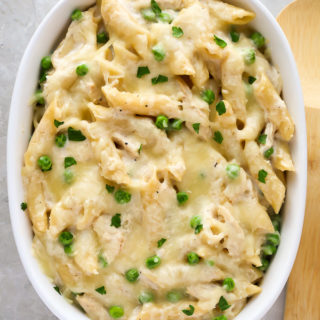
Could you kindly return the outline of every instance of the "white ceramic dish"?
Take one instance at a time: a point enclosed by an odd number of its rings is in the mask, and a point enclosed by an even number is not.
[[[35,89],[38,77],[39,63],[42,57],[52,50],[68,24],[71,12],[76,8],[85,8],[96,2],[92,0],[61,0],[50,12],[38,28],[25,51],[17,76],[12,99],[9,121],[7,151],[8,192],[12,227],[18,251],[26,272],[34,288],[47,307],[61,320],[89,320],[86,316],[67,302],[64,298],[57,294],[49,280],[42,272],[38,263],[32,255],[32,232],[30,223],[25,215],[21,212],[20,203],[24,200],[21,173],[21,169],[23,162],[23,155],[27,147],[30,135],[32,114],[32,108],[27,105]],[[264,34],[269,41],[273,62],[279,69],[282,75],[284,84],[283,95],[296,126],[296,133],[291,145],[292,154],[297,172],[288,176],[288,183],[287,198],[284,210],[284,218],[281,243],[275,258],[265,277],[262,286],[263,290],[261,294],[251,300],[241,313],[237,316],[236,320],[260,320],[271,307],[285,285],[293,264],[298,247],[303,223],[305,204],[307,168],[307,146],[304,109],[302,94],[297,69],[288,43],[281,29],[269,11],[257,0],[234,0],[230,2],[253,10],[258,15],[251,25]]]

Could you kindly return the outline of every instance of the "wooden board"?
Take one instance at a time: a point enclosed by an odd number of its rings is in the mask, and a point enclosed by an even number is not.
[[[289,279],[284,320],[320,320],[320,287],[320,0],[298,0],[290,5],[279,15],[278,20],[289,41],[297,62],[302,84],[306,109],[306,113],[308,144],[308,179],[306,213],[300,246],[294,266]]]

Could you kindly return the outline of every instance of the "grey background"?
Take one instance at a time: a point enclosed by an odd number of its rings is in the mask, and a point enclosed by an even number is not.
[[[0,320],[57,320],[45,306],[35,292],[26,276],[19,259],[13,238],[10,224],[6,183],[6,140],[8,116],[12,91],[17,70],[23,53],[33,33],[43,18],[54,4],[58,2],[57,0],[0,0]],[[282,320],[285,293],[284,291],[269,313],[263,320]],[[293,0],[260,0],[267,6],[274,15],[277,15],[284,6]]]

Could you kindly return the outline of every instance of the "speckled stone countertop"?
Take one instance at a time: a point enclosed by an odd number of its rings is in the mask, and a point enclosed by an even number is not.
[[[0,187],[0,307],[0,320],[57,320],[45,306],[35,292],[27,278],[19,259],[13,238],[10,224],[6,183],[6,140],[8,116],[12,91],[17,70],[23,53],[33,33],[43,18],[58,0],[0,0]],[[263,320],[282,320],[285,295],[284,291],[274,306],[268,314]],[[277,15],[284,6],[293,0],[260,0],[267,6],[274,15]]]

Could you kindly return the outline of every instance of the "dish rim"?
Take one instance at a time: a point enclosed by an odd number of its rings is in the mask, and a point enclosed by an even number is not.
[[[88,320],[88,317],[74,307],[52,289],[53,285],[45,275],[36,259],[32,254],[31,245],[32,230],[26,214],[21,220],[20,202],[24,199],[23,194],[21,171],[23,156],[28,139],[26,131],[30,131],[25,124],[31,124],[31,111],[20,111],[20,106],[28,105],[30,86],[35,87],[38,75],[38,67],[42,56],[46,55],[49,47],[47,38],[51,38],[50,49],[53,45],[52,36],[46,37],[46,30],[56,28],[61,31],[55,33],[55,40],[60,37],[65,25],[57,26],[56,19],[66,22],[72,10],[77,7],[84,8],[96,2],[93,0],[60,0],[49,12],[35,31],[25,51],[18,70],[12,96],[9,118],[7,141],[7,175],[8,193],[11,225],[19,255],[25,271],[33,287],[41,299],[53,314],[62,320]],[[260,320],[271,307],[279,295],[287,280],[295,259],[299,244],[303,224],[306,193],[307,169],[307,144],[304,107],[302,91],[296,66],[289,44],[283,32],[270,12],[259,0],[234,0],[230,2],[244,7],[248,7],[267,22],[269,22],[270,34],[274,33],[272,37],[267,37],[274,48],[275,44],[281,46],[286,56],[284,62],[291,73],[290,83],[285,83],[284,95],[287,103],[289,93],[294,96],[296,103],[288,104],[290,113],[294,113],[296,128],[296,133],[292,144],[294,148],[295,158],[299,164],[295,175],[289,175],[290,185],[288,183],[288,192],[292,182],[298,180],[296,188],[300,197],[291,195],[289,206],[287,199],[285,207],[293,207],[296,213],[284,222],[282,231],[288,236],[281,242],[278,252],[265,276],[262,286],[264,290],[249,302],[234,320]],[[17,129],[17,122],[23,125],[20,133]],[[37,73],[32,67],[36,66]],[[293,109],[292,105],[299,105]],[[285,240],[286,246],[282,245]],[[273,281],[274,285],[268,284]],[[293,194],[295,190],[289,192]]]

